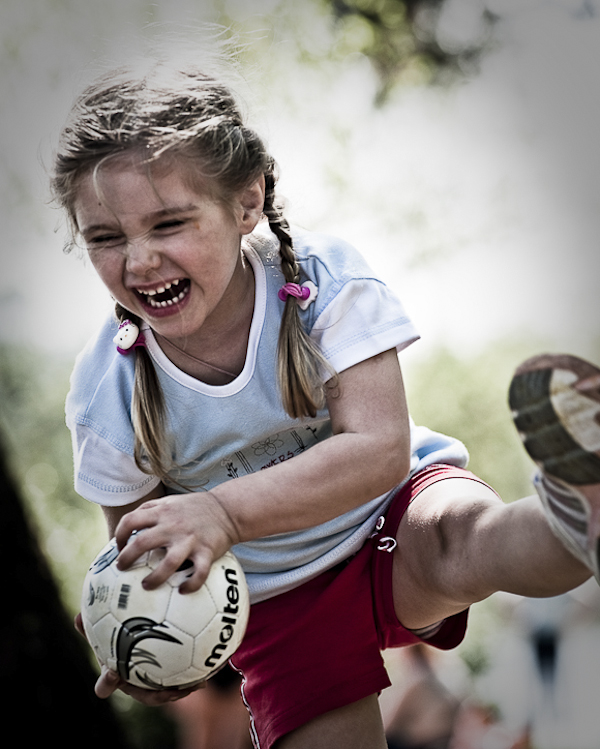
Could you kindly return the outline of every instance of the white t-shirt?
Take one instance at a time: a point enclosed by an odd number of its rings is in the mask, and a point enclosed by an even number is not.
[[[276,379],[276,350],[283,304],[276,294],[285,281],[280,271],[277,240],[271,235],[258,232],[244,242],[243,250],[253,269],[256,288],[254,310],[245,365],[239,376],[224,386],[207,385],[176,368],[163,353],[149,328],[144,328],[148,350],[154,362],[167,406],[166,436],[175,467],[170,473],[169,492],[206,491],[222,482],[279,464],[332,435],[328,412],[322,409],[315,418],[292,420],[283,409]],[[112,341],[119,323],[112,317],[78,357],[65,410],[73,439],[76,491],[89,500],[107,506],[124,506],[144,497],[160,480],[141,471],[133,459],[134,434],[130,416],[134,374],[134,356],[120,356]],[[388,349],[402,350],[419,337],[397,297],[373,273],[355,249],[338,239],[311,233],[295,233],[294,246],[302,272],[302,282],[309,280],[317,287],[317,296],[301,314],[304,327],[337,373]],[[387,507],[388,495],[377,497],[335,519],[315,527],[246,542],[233,547],[248,578],[252,602],[260,601],[299,585],[357,551],[371,533],[377,518]],[[465,447],[456,440],[411,424],[411,474],[436,461],[465,466],[468,458]]]

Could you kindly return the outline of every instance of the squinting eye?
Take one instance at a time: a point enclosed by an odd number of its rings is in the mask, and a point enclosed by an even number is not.
[[[86,240],[86,245],[88,249],[93,250],[115,247],[120,245],[124,241],[122,237],[117,235],[103,235]]]
[[[166,230],[174,228],[181,226],[185,223],[183,220],[178,219],[175,219],[162,222],[155,228],[158,230]]]

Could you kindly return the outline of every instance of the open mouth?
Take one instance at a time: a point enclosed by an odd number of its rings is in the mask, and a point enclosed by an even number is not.
[[[185,278],[183,279],[177,279],[158,288],[147,292],[139,290],[135,291],[142,299],[145,304],[156,309],[164,308],[175,305],[183,300],[190,290],[191,284],[189,279]]]

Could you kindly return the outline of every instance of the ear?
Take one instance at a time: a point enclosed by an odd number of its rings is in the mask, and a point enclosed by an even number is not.
[[[240,193],[239,198],[240,213],[238,215],[238,223],[240,234],[244,235],[252,232],[261,218],[263,212],[265,196],[265,182],[264,175],[261,175],[259,179],[246,188]]]

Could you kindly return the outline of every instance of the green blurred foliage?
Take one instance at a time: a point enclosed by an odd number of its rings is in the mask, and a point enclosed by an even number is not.
[[[394,86],[407,83],[428,84],[447,81],[451,78],[473,72],[481,55],[489,47],[497,17],[482,4],[477,12],[480,16],[476,35],[470,38],[450,39],[439,33],[440,21],[448,3],[444,0],[321,0],[330,9],[343,36],[342,49],[363,54],[370,60],[378,74],[380,84],[375,103],[384,104]]]
[[[507,399],[508,387],[514,370],[521,361],[537,352],[530,342],[508,341],[492,342],[487,348],[473,356],[459,357],[444,348],[434,349],[425,360],[407,368],[405,375],[408,401],[413,419],[437,431],[457,437],[465,444],[470,454],[469,469],[486,481],[508,502],[534,493],[530,481],[534,466],[522,446],[512,421]]]
[[[272,64],[272,83],[275,88],[284,59],[309,69],[317,66],[322,77],[334,74],[351,59],[364,56],[375,71],[378,82],[373,104],[380,106],[386,103],[393,90],[400,87],[451,83],[475,73],[482,55],[494,44],[497,15],[488,10],[484,2],[470,5],[469,18],[452,21],[462,27],[461,32],[448,34],[445,28],[446,10],[452,4],[447,0],[312,0],[303,4],[288,0],[262,0],[243,12],[241,4],[232,0],[213,0],[209,20],[228,29],[227,34],[239,41],[239,56],[249,71],[254,66],[264,70]],[[283,86],[279,92],[284,99],[289,95]],[[207,4],[201,7],[206,15]]]
[[[64,421],[64,403],[72,362],[23,348],[5,344],[0,347],[0,424],[5,435],[11,468],[25,500],[27,512],[45,553],[60,584],[66,605],[73,612],[78,611],[82,579],[89,564],[106,539],[100,509],[78,498],[73,489],[71,442]]]

